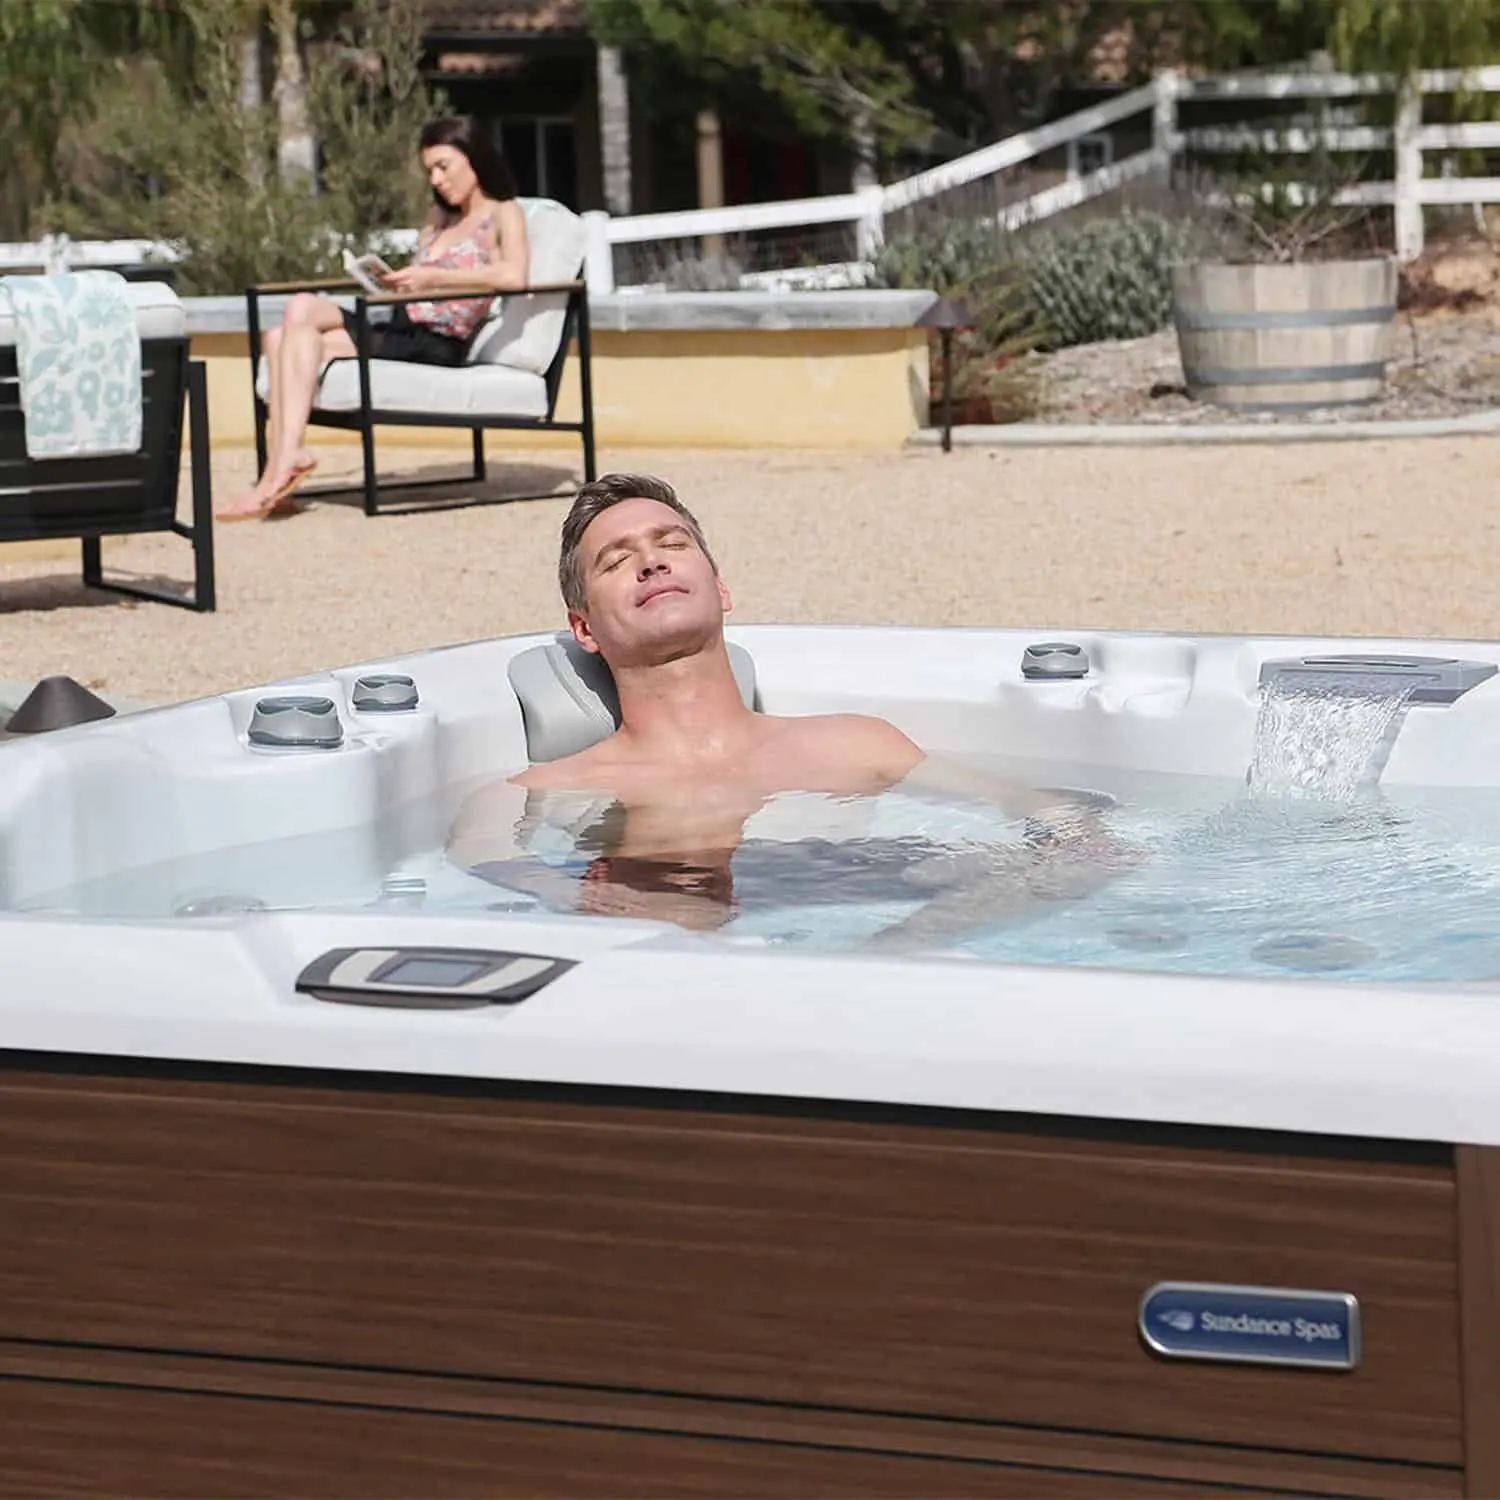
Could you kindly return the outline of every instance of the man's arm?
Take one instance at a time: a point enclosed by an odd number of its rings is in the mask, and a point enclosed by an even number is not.
[[[942,757],[927,755],[898,784],[898,789],[913,794],[992,803],[1011,817],[1031,819],[1050,827],[1059,834],[1081,830],[1096,818],[1098,807],[1083,802],[1063,791],[1030,787],[995,774]]]
[[[511,778],[498,778],[477,789],[464,802],[450,831],[446,851],[450,860],[461,868],[471,869],[480,864],[523,858],[527,853],[519,834],[528,806],[528,790]]]
[[[831,716],[842,732],[841,751],[851,765],[862,766],[888,789],[948,801],[982,802],[997,807],[1008,817],[1029,820],[1028,839],[1033,845],[1099,835],[1100,800],[1088,801],[1062,790],[1035,788],[950,759],[930,755],[889,721],[875,716],[851,714]]]
[[[997,844],[927,861],[907,874],[915,890],[931,891],[930,898],[919,910],[874,937],[872,947],[886,951],[921,951],[943,946],[977,929],[991,929],[1035,917],[1048,903],[1084,897],[1139,861],[1142,855],[1100,821],[1109,800],[1032,787],[950,760],[925,755],[896,787],[917,797],[987,803],[1026,823],[1023,844]]]

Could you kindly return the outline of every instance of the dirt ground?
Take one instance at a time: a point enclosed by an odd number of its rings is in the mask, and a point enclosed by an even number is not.
[[[703,520],[743,621],[855,622],[1248,633],[1500,637],[1500,524],[1494,504],[1500,437],[1347,444],[1193,448],[911,451],[897,454],[605,452],[604,468],[665,475]],[[147,702],[167,702],[400,652],[563,623],[555,581],[557,534],[568,500],[562,498],[371,520],[350,504],[324,501],[287,520],[216,527],[220,610],[204,616],[84,590],[73,549],[51,558],[0,548],[0,678],[26,680],[57,672]],[[188,580],[188,546],[170,535],[124,539],[105,554],[118,574]],[[572,481],[560,458],[556,465],[491,463],[499,492],[537,491]],[[215,456],[216,492],[245,483],[252,454],[229,449]],[[391,463],[434,474],[459,455],[408,449],[389,453]],[[324,473],[352,469],[354,449],[326,448]]]
[[[1399,314],[1387,333],[1387,378],[1381,396],[1367,403],[1274,413],[1224,408],[1188,398],[1177,334],[1171,326],[1147,337],[1099,342],[1032,356],[1014,369],[1020,377],[993,420],[1033,420],[1045,423],[1232,424],[1303,426],[1465,416],[1500,405],[1500,247],[1472,234],[1430,247],[1428,257],[1402,269]]]
[[[1390,362],[1383,394],[1372,402],[1278,414],[1226,408],[1188,398],[1177,336],[1171,328],[1141,339],[1096,343],[1037,357],[1038,405],[1032,419],[1049,423],[1245,424],[1299,426],[1468,416],[1500,404],[1500,308],[1487,304],[1465,312],[1440,311],[1418,317],[1402,313],[1389,335]]]

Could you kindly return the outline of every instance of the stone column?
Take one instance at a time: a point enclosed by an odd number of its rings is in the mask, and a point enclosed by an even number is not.
[[[717,110],[703,109],[696,115],[698,202],[699,208],[718,208],[724,206],[724,172],[721,124]],[[723,255],[724,243],[721,235],[706,235],[701,242],[701,253],[705,259],[715,259]]]
[[[611,215],[626,216],[632,212],[631,155],[629,89],[621,49],[614,47],[600,47],[597,53],[597,88],[604,202]]]
[[[295,0],[277,0],[272,11],[276,42],[277,72],[273,94],[277,108],[278,128],[278,171],[283,179],[314,176],[316,169],[316,146],[309,122],[306,81],[301,53]]]

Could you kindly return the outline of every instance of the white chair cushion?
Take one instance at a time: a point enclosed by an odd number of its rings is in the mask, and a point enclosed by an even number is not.
[[[501,365],[543,376],[557,353],[566,318],[566,294],[496,297],[486,322],[472,342],[467,357],[469,364]],[[585,253],[585,230],[581,218],[551,199],[517,199],[525,213],[530,261],[527,275],[533,284],[549,284],[573,280],[579,276]]]
[[[371,360],[372,405],[379,409],[442,415],[477,414],[545,417],[546,411],[545,382],[539,377],[501,367],[437,367],[408,361]],[[315,407],[324,410],[358,410],[359,400],[357,361],[345,358],[329,363],[321,380]],[[257,361],[256,394],[263,400],[268,400],[269,380],[265,357]]]
[[[180,338],[186,336],[186,315],[177,293],[165,281],[125,282],[125,295],[134,308],[138,334],[143,339]],[[0,346],[13,346],[15,342],[15,321],[8,311],[9,303],[7,298],[4,304],[7,311],[0,315]]]
[[[500,365],[445,367],[410,362],[375,359],[370,362],[371,396],[373,408],[413,414],[542,417],[547,416],[546,382],[538,375]],[[360,405],[358,362],[351,358],[330,362],[321,380],[316,405],[322,411],[356,411]]]

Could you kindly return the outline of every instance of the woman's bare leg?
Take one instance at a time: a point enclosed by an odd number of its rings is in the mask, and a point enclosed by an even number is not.
[[[319,377],[328,359],[354,356],[355,347],[343,328],[340,310],[330,299],[306,293],[292,297],[281,329],[268,333],[265,343],[269,379],[268,400],[272,437],[266,467],[255,487],[219,512],[222,517],[230,519],[263,514],[274,496],[298,474],[309,470],[315,461],[302,445]]]
[[[278,371],[283,330],[278,327],[266,331],[262,336],[262,353],[267,375],[267,457],[275,441],[275,394],[279,388]]]
[[[283,387],[280,373],[281,365],[281,351],[284,329],[279,327],[268,331],[263,336],[263,348],[268,372],[267,389],[268,422],[270,434],[267,450],[268,460],[266,475],[271,473],[270,455],[277,450],[281,420],[278,413],[279,397]],[[299,451],[293,467],[308,467],[312,458],[304,448]],[[257,489],[267,489],[267,485],[258,485]]]
[[[306,466],[300,461],[308,456],[302,446],[319,376],[330,358],[353,357],[357,350],[344,329],[340,309],[328,298],[300,293],[288,306],[273,381],[275,441],[268,458],[268,474],[273,476],[273,489],[295,468]]]

